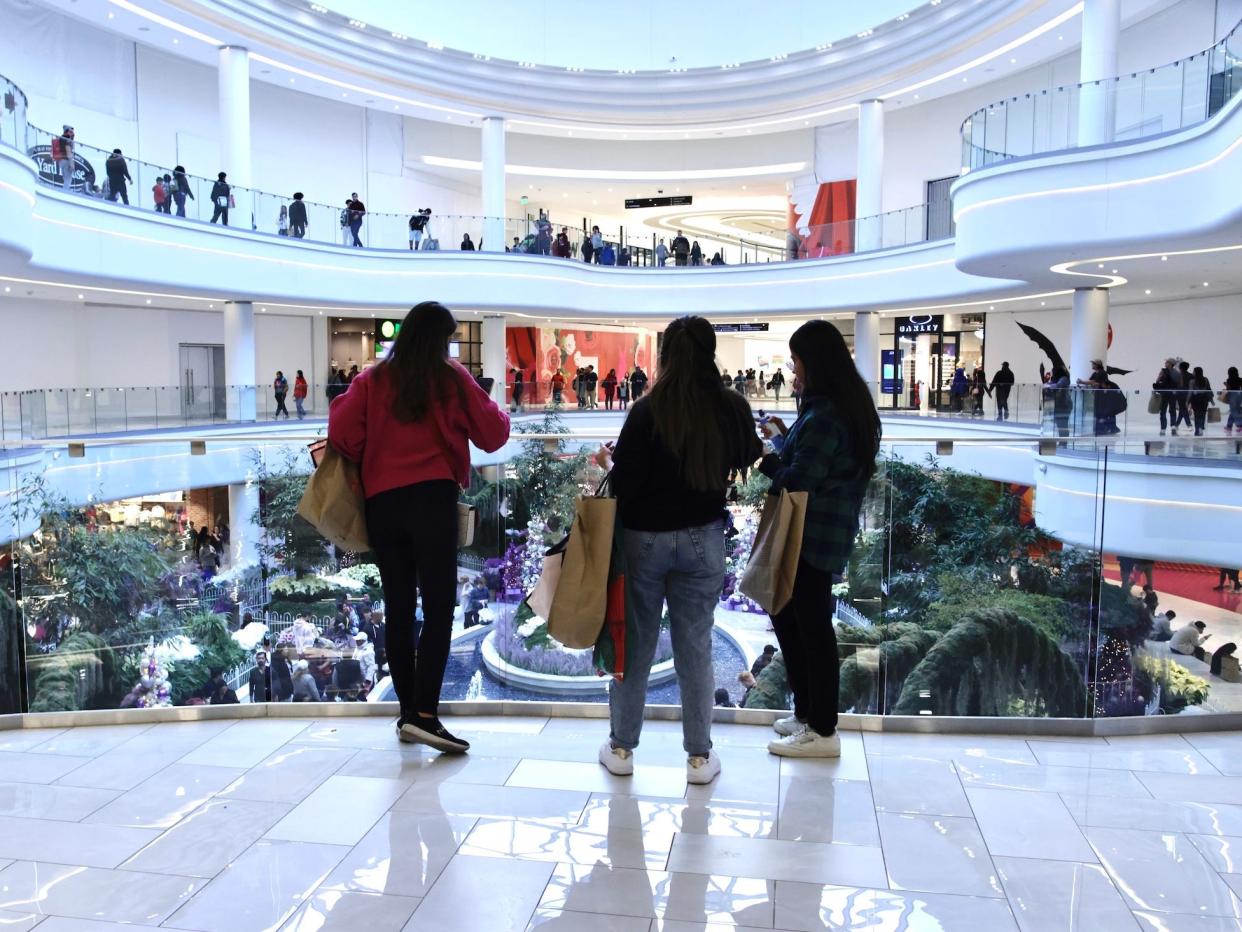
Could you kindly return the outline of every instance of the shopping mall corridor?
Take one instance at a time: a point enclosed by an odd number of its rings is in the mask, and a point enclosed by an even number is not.
[[[687,787],[677,721],[648,721],[633,778],[611,776],[594,759],[608,726],[603,719],[482,715],[452,720],[474,745],[469,757],[450,757],[397,742],[388,716],[201,720],[0,731],[0,927],[45,932],[108,932],[128,923],[191,930],[527,930],[614,932],[720,932],[725,929],[1028,930],[1220,930],[1240,928],[1242,884],[1234,837],[1242,834],[1242,737],[1232,734],[1059,738],[844,732],[841,760],[778,760],[763,749],[771,734],[765,725],[717,724],[712,733],[725,770],[713,785]]]

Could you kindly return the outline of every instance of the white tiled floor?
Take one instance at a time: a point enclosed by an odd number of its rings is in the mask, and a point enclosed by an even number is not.
[[[608,725],[601,720],[487,717],[450,723],[476,744],[473,756],[452,759],[397,742],[387,719],[247,720],[0,733],[0,931],[117,932],[128,924],[213,932],[344,930],[370,932],[702,932],[839,929],[903,932],[1242,932],[1242,739],[1230,734],[1082,740],[846,733],[841,761],[780,761],[765,754],[765,728],[731,725],[715,729],[725,774],[711,788],[685,786],[678,723],[650,722],[631,779],[610,776],[594,762]]]

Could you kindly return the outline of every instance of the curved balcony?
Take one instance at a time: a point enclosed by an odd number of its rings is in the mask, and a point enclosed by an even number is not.
[[[1209,48],[1181,60],[1152,69],[1081,84],[1055,87],[1000,100],[976,111],[962,122],[963,173],[1008,161],[1100,144],[1079,140],[1080,114],[1085,104],[1107,115],[1106,142],[1127,142],[1161,136],[1202,123],[1217,114],[1242,87],[1242,22],[1225,38]]]

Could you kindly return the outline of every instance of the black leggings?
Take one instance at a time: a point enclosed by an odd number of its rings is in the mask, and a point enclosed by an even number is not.
[[[451,480],[431,480],[386,491],[366,499],[367,531],[380,573],[384,597],[389,668],[404,718],[420,713],[436,715],[449,652],[455,604],[457,559],[457,485]],[[416,593],[422,594],[423,621],[420,632],[416,633]]]
[[[837,642],[832,622],[835,600],[831,591],[833,574],[814,568],[802,560],[798,566],[791,602],[771,620],[783,657],[790,687],[794,697],[793,710],[797,720],[805,722],[818,733],[825,736],[833,734],[837,728],[840,678]]]

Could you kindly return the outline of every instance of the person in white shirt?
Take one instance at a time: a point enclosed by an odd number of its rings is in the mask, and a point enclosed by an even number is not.
[[[1176,653],[1193,656],[1196,648],[1202,645],[1212,635],[1203,633],[1206,627],[1205,623],[1201,621],[1195,621],[1177,630],[1170,642],[1170,650]]]
[[[372,684],[376,683],[376,662],[374,650],[374,646],[369,642],[369,638],[366,632],[360,631],[355,635],[355,642],[356,646],[353,658],[359,662],[363,678]]]

